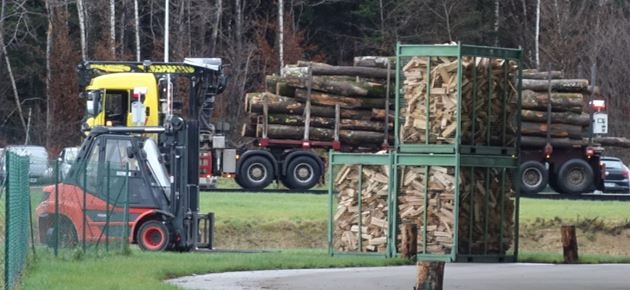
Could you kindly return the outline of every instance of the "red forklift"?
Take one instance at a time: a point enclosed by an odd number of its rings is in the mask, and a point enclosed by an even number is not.
[[[138,244],[141,249],[152,251],[172,250],[177,251],[189,251],[202,248],[212,248],[213,213],[199,214],[200,132],[200,117],[208,114],[215,96],[223,91],[225,83],[219,63],[216,70],[202,70],[195,81],[190,82],[187,119],[169,113],[165,115],[161,126],[94,126],[82,144],[76,159],[62,181],[44,188],[44,196],[36,211],[39,224],[39,241],[63,247],[74,247],[80,242],[98,242],[104,237],[108,237],[115,233],[117,237],[127,238],[129,242]],[[143,109],[133,114],[144,113]]]

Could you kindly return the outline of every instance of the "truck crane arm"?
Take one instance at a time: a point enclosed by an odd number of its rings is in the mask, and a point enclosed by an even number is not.
[[[78,65],[77,70],[79,77],[79,84],[81,91],[87,87],[93,77],[105,74],[128,72],[137,72],[152,73],[156,75],[156,79],[168,74],[180,75],[194,77],[202,77],[204,76],[212,78],[207,87],[214,94],[219,94],[224,90],[227,79],[223,71],[224,65],[220,58],[185,58],[183,62],[163,63],[165,62],[153,62],[146,60],[142,62],[120,61],[84,61]]]

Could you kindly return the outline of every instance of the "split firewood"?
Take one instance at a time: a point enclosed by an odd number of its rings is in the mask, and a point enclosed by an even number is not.
[[[402,71],[405,78],[403,82],[404,105],[400,108],[401,116],[404,120],[400,132],[401,144],[451,144],[457,141],[457,121],[458,110],[461,110],[460,140],[462,144],[474,144],[478,146],[509,146],[515,144],[516,132],[508,123],[514,119],[515,107],[510,105],[516,101],[516,90],[512,80],[497,81],[504,73],[504,65],[508,67],[511,76],[515,68],[504,60],[479,58],[465,58],[461,60],[464,80],[458,83],[457,74],[459,59],[452,57],[413,57],[403,66]],[[487,76],[488,66],[492,70],[493,78]],[[458,94],[461,95],[461,104],[458,104]]]
[[[333,232],[333,245],[336,251],[349,252],[357,251],[364,252],[385,252],[387,246],[388,218],[389,167],[376,165],[363,166],[357,165],[345,165],[335,172],[337,172],[334,184],[337,193],[337,206],[333,221],[334,225]]]

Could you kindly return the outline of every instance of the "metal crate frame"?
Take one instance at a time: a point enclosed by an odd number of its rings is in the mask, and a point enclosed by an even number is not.
[[[400,122],[402,95],[402,58],[409,57],[455,57],[460,60],[464,57],[482,57],[511,60],[516,61],[518,65],[516,86],[517,98],[517,112],[520,111],[522,68],[521,70],[522,56],[521,48],[515,49],[457,44],[431,45],[402,44],[398,43],[396,47],[396,76],[395,85],[396,89],[395,106],[395,145],[399,152],[410,153],[436,153],[453,154],[459,152],[477,154],[494,154],[517,155],[519,146],[517,137],[514,146],[479,146],[472,144],[461,144],[462,102],[462,62],[458,60],[457,69],[457,103],[455,143],[451,144],[433,144],[429,143],[428,129],[426,134],[425,143],[407,144],[402,143],[400,139]],[[501,115],[503,126],[503,137],[505,140],[505,132],[508,125],[505,109]],[[508,74],[508,61],[503,66],[503,84],[507,86]],[[476,89],[479,84],[477,83],[476,70],[473,70],[473,85]],[[503,102],[507,107],[507,91],[502,91]],[[426,95],[430,97],[430,78],[427,78],[427,88]],[[520,128],[520,113],[517,117],[517,135]],[[426,113],[430,116],[429,106],[431,102],[426,102]],[[477,95],[475,90],[473,102],[482,97]],[[489,116],[493,113],[489,105],[486,109]],[[426,70],[428,76],[431,71],[430,62]],[[473,111],[472,119],[475,120],[477,116],[477,111]],[[493,94],[491,89],[487,93],[488,99]],[[472,134],[475,134],[475,122],[473,122]],[[427,129],[429,126],[429,118],[427,118]],[[489,78],[492,80],[492,73]]]

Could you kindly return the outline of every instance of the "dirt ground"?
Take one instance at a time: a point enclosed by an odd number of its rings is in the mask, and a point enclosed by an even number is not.
[[[218,225],[215,234],[215,247],[219,249],[241,249],[254,250],[300,248],[326,248],[327,233],[326,224],[314,223],[293,223],[288,221],[272,224],[235,226]],[[610,226],[595,222],[576,225],[576,236],[578,243],[578,251],[582,254],[602,254],[618,256],[630,256],[630,224]],[[553,252],[562,253],[562,249],[560,229],[561,224],[551,223],[542,225],[538,224],[522,224],[519,233],[519,252]]]

